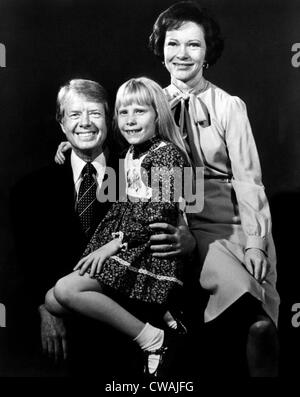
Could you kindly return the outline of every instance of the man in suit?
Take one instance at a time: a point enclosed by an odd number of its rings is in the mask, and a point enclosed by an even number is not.
[[[75,79],[70,81],[60,89],[57,98],[57,119],[72,149],[64,165],[53,164],[24,179],[15,188],[13,194],[13,215],[15,227],[17,248],[24,272],[22,278],[25,282],[26,296],[29,300],[27,307],[33,308],[33,313],[27,312],[27,318],[35,324],[35,330],[40,329],[43,351],[56,360],[64,358],[73,353],[69,346],[69,342],[73,338],[69,331],[74,327],[78,336],[87,325],[82,318],[68,327],[68,321],[50,314],[46,309],[43,303],[46,291],[53,286],[58,279],[70,272],[78,261],[97,225],[109,208],[110,202],[99,203],[94,194],[103,192],[103,180],[107,166],[117,169],[112,150],[109,154],[108,136],[109,114],[107,94],[101,85],[93,81],[81,79]],[[159,256],[178,255],[192,251],[195,245],[194,240],[185,227],[175,228],[170,225],[155,225],[163,230],[163,234],[153,236],[152,249],[154,254]],[[38,328],[35,313],[38,306],[40,326]],[[37,336],[34,331],[33,336],[36,341]],[[90,338],[86,343],[92,343]],[[85,202],[88,196],[90,201]]]
[[[23,273],[22,278],[25,283],[24,288],[26,296],[29,301],[27,308],[31,307],[33,311],[27,310],[27,319],[36,325],[37,319],[35,315],[37,308],[40,316],[40,328],[43,351],[56,360],[62,357],[67,358],[68,341],[67,332],[64,319],[52,316],[46,309],[43,304],[45,292],[61,277],[70,272],[78,261],[95,228],[106,212],[110,203],[99,203],[95,197],[88,209],[92,209],[88,220],[89,226],[87,231],[83,226],[78,204],[80,189],[84,177],[83,172],[85,165],[90,163],[93,168],[94,192],[101,187],[108,159],[108,147],[105,143],[107,137],[108,113],[108,102],[107,93],[101,85],[93,81],[80,79],[70,81],[60,89],[57,99],[57,117],[63,132],[73,147],[69,157],[63,166],[53,164],[36,172],[19,182],[12,193],[12,211],[15,227],[16,243],[19,259]]]

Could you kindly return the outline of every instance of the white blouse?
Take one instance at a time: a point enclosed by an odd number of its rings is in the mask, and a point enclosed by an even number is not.
[[[267,238],[271,231],[271,219],[269,207],[261,177],[261,167],[245,104],[239,97],[232,96],[203,78],[195,88],[187,93],[182,93],[173,83],[166,88],[165,92],[173,112],[179,107],[180,119],[179,123],[184,139],[191,142],[190,153],[194,167],[204,167],[205,180],[216,179],[230,182],[235,192],[238,204],[238,209],[243,230],[246,235],[246,248],[258,248],[266,251]],[[182,127],[182,118],[185,114],[190,121],[188,134]],[[188,100],[188,106],[184,106],[184,100]],[[217,199],[222,201],[222,196]]]

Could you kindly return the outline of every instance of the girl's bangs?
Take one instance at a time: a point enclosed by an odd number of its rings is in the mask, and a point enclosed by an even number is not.
[[[120,106],[126,106],[131,105],[134,103],[142,106],[144,105],[153,106],[153,100],[151,96],[149,91],[144,84],[129,82],[123,89],[119,91],[117,98],[116,105],[116,109],[119,109]]]

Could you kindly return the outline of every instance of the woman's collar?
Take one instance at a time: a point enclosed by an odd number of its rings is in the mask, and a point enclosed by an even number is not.
[[[174,87],[177,92],[179,91],[179,92],[187,94],[194,94],[196,95],[206,90],[209,84],[207,80],[202,76],[198,82],[194,85],[190,86],[178,80],[176,80],[172,78],[171,81],[171,86],[169,87]]]

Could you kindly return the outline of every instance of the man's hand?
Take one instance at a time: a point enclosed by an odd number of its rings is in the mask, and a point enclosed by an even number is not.
[[[65,361],[67,357],[67,348],[66,329],[64,324],[63,319],[54,316],[46,310],[45,306],[43,305],[39,306],[39,311],[41,319],[41,339],[43,352],[56,362],[62,357]]]
[[[250,248],[246,250],[244,259],[246,268],[260,284],[264,281],[266,276],[269,269],[268,267],[269,265],[265,254],[262,250],[255,248]]]
[[[166,223],[155,223],[150,225],[151,229],[155,232],[156,231],[162,231],[162,234],[153,234],[150,239],[151,246],[150,247],[155,257],[168,258],[181,255],[187,255],[191,254],[195,250],[196,242],[193,236],[190,232],[187,226],[183,225],[176,227]]]

